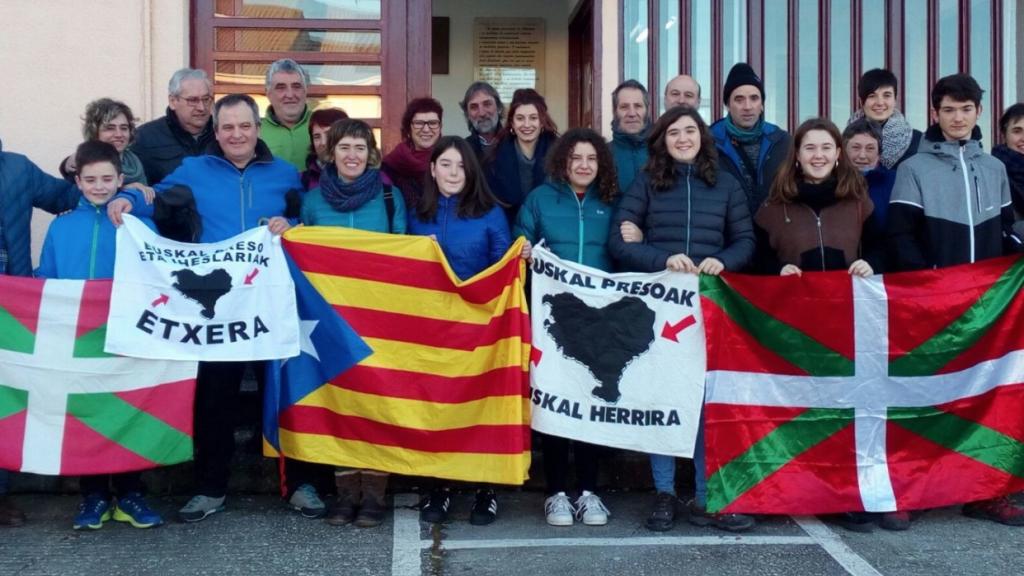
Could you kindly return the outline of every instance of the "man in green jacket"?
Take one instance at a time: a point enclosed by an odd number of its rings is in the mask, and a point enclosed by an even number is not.
[[[293,165],[300,172],[305,169],[305,161],[311,144],[308,125],[311,114],[306,97],[309,78],[307,73],[298,63],[291,59],[282,59],[271,63],[266,76],[266,94],[271,104],[267,111],[261,127],[261,137],[270,149],[274,157],[283,159]]]

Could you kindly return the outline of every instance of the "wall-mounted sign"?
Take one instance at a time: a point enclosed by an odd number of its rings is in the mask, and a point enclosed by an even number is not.
[[[474,23],[474,79],[488,82],[496,88],[504,102],[510,102],[514,91],[520,88],[534,88],[543,95],[544,90],[545,40],[545,20],[540,18],[475,18]]]

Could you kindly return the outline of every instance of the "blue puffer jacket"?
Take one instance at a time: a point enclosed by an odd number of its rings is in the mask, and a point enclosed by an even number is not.
[[[414,235],[434,235],[456,275],[464,280],[473,276],[500,260],[511,245],[508,223],[501,207],[495,206],[486,214],[478,218],[463,218],[457,215],[459,196],[445,197],[441,195],[438,201],[438,210],[433,221],[423,222],[414,211],[410,213],[408,232]]]
[[[108,279],[113,277],[116,248],[116,229],[107,216],[105,205],[95,206],[82,196],[75,210],[57,217],[50,225],[44,243],[39,267],[35,272],[36,277],[83,280],[92,279]],[[143,223],[155,231],[154,223],[147,218],[139,218]]]
[[[266,145],[260,140],[256,148],[256,157],[241,171],[227,160],[216,141],[211,144],[205,155],[185,158],[180,166],[154,187],[158,194],[176,185],[188,186],[192,190],[203,227],[200,242],[207,243],[221,241],[266,223],[270,217],[285,215],[286,195],[291,190],[302,191],[299,174],[291,164],[273,157]],[[151,217],[153,205],[146,205],[137,191],[125,190],[133,199],[133,215]]]
[[[587,190],[581,201],[565,182],[548,182],[538,187],[530,193],[519,212],[513,231],[513,237],[524,236],[534,245],[544,238],[547,247],[560,258],[611,272],[613,264],[607,248],[607,242],[614,208],[601,200],[599,191],[592,185]]]
[[[74,185],[45,173],[23,155],[3,151],[0,141],[0,227],[2,231],[2,243],[8,252],[7,274],[19,276],[31,276],[32,270],[30,244],[32,207],[39,208],[54,214],[74,209],[82,193]]]
[[[404,234],[407,226],[406,209],[402,191],[391,185],[391,195],[394,211],[390,223],[388,219],[387,207],[383,188],[364,204],[353,210],[343,212],[336,209],[325,199],[320,187],[315,188],[306,194],[303,200],[301,212],[301,222],[306,225],[325,226],[337,226],[384,233]]]

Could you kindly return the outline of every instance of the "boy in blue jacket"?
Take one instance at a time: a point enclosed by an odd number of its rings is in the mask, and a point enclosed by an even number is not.
[[[124,182],[120,157],[113,145],[97,141],[90,141],[79,145],[74,158],[79,169],[75,180],[83,196],[74,210],[55,219],[48,231],[36,276],[58,279],[112,279],[114,268],[116,229],[107,216],[106,205],[117,193]],[[73,523],[73,529],[98,529],[109,519],[128,523],[137,528],[147,528],[160,525],[163,521],[160,515],[150,509],[142,495],[143,488],[139,471],[112,475],[85,476],[79,480],[83,499]],[[154,227],[150,220],[142,219],[150,228]],[[114,493],[118,502],[112,504]]]

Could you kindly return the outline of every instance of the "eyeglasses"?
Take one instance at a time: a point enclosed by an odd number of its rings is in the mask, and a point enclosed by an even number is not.
[[[197,107],[201,105],[208,107],[212,104],[214,100],[212,96],[196,97],[183,98],[179,96],[176,96],[177,99],[182,100],[190,107]]]
[[[441,124],[440,120],[432,120],[426,121],[420,120],[416,120],[411,122],[412,127],[419,132],[425,128],[427,128],[432,131],[438,129]]]

